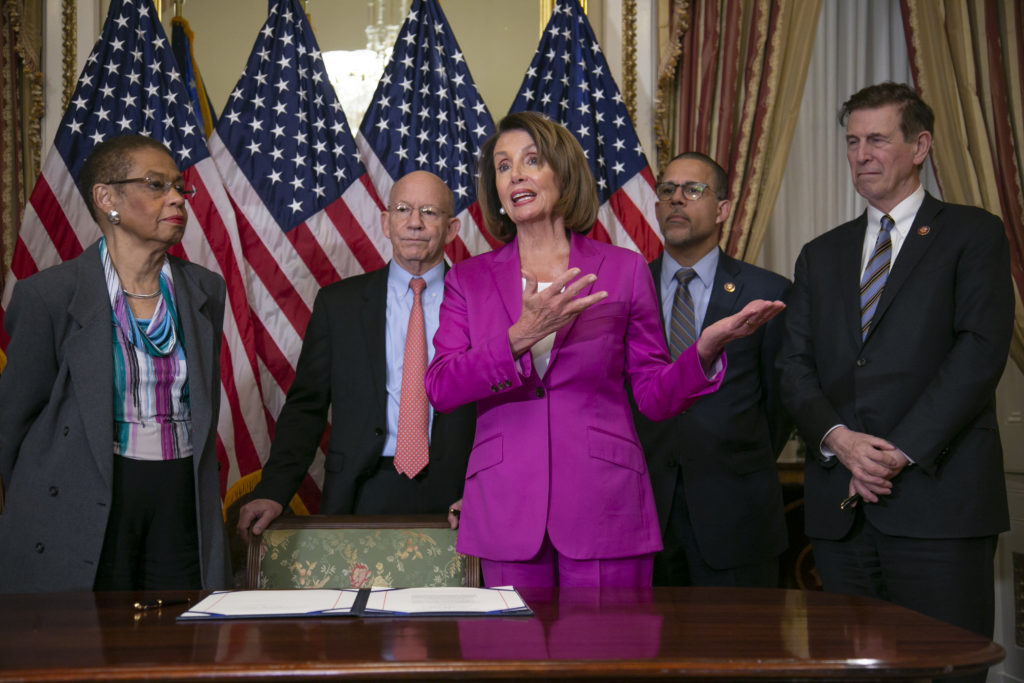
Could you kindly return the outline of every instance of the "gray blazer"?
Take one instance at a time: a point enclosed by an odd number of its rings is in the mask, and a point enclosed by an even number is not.
[[[0,379],[0,475],[6,487],[6,500],[0,519],[0,593],[92,589],[106,529],[112,497],[113,392],[112,327],[109,301],[97,242],[77,257],[18,282],[5,316],[5,325],[11,340],[8,350],[9,362]],[[230,587],[230,564],[220,504],[216,444],[219,403],[219,357],[226,285],[219,276],[199,266],[171,257],[176,300],[184,334],[192,411],[195,482],[203,588],[214,589]]]

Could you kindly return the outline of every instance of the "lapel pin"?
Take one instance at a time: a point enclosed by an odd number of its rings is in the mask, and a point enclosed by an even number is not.
[[[735,292],[736,288],[735,284],[731,282],[726,282],[723,287],[723,288],[727,293],[731,293]]]
[[[920,236],[924,236],[930,233],[930,226],[920,226],[917,231]]]

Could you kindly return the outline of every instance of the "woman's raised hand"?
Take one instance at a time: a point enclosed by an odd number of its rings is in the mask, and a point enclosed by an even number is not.
[[[517,359],[534,344],[573,321],[580,313],[609,295],[606,291],[595,292],[584,297],[576,298],[583,289],[597,280],[596,275],[588,274],[578,278],[580,268],[570,268],[553,280],[549,287],[539,292],[536,277],[524,270],[522,275],[526,282],[523,294],[521,316],[509,329],[508,335],[513,354]]]
[[[715,322],[703,330],[697,342],[697,351],[705,371],[710,369],[721,352],[728,343],[736,339],[750,335],[759,327],[773,318],[785,309],[785,304],[780,301],[769,301],[757,299],[750,302],[739,312]]]

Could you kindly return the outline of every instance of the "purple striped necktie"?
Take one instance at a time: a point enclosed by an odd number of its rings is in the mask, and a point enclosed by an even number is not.
[[[892,218],[886,214],[882,216],[880,229],[876,242],[874,250],[863,275],[860,288],[861,318],[861,326],[862,340],[868,335],[877,306],[885,285],[890,268],[892,249],[890,230],[895,226]]]

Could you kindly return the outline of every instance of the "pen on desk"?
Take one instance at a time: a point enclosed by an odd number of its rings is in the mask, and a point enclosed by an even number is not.
[[[862,499],[858,493],[854,493],[841,501],[840,505],[840,509],[844,511],[852,507]]]
[[[134,603],[134,609],[139,611],[153,609],[158,609],[163,607],[181,605],[186,605],[190,604],[190,599],[156,599],[149,601],[140,601]]]

